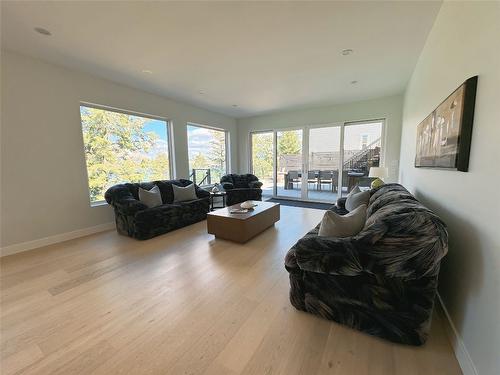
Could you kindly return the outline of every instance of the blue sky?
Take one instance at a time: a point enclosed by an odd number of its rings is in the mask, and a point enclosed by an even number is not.
[[[208,151],[207,149],[210,141],[212,137],[209,130],[205,128],[187,125],[187,130],[188,134],[189,156],[190,158],[194,158],[198,153],[204,154]]]
[[[165,121],[152,119],[147,121],[144,125],[144,130],[147,132],[153,132],[157,134],[159,138],[166,141],[168,136],[167,135],[166,126]]]

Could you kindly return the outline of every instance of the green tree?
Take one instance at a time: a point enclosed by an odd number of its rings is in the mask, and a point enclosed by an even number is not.
[[[272,179],[273,175],[273,134],[254,134],[252,137],[252,155],[253,171],[255,175],[261,179]]]
[[[301,143],[298,131],[286,131],[281,133],[278,139],[278,151],[280,155],[296,155],[300,154],[301,150]]]
[[[191,164],[191,168],[199,169],[200,168],[207,168],[209,163],[205,156],[202,153],[198,153],[193,159]]]
[[[94,108],[82,107],[81,112],[84,146],[88,175],[91,202],[102,200],[105,190],[111,185],[122,182],[138,182],[147,179],[153,180],[166,178],[169,174],[168,150],[163,151],[153,149],[157,144],[158,138],[157,133],[144,131],[144,125],[149,119],[131,115]]]
[[[148,164],[145,169],[150,171],[152,175],[148,179],[152,181],[158,180],[169,179],[170,177],[169,165],[168,150],[165,150],[165,152],[157,155],[155,157],[148,159],[147,164]]]
[[[210,141],[207,156],[212,175],[212,182],[215,182],[219,180],[225,172],[226,160],[226,149],[225,132],[213,130],[209,130],[212,139]]]

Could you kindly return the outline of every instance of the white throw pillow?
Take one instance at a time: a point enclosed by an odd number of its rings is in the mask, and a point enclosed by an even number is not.
[[[367,189],[367,191],[361,191],[360,190],[358,186],[350,192],[348,195],[345,204],[345,209],[350,212],[351,211],[362,205],[368,205],[368,204],[370,197],[370,193]],[[356,188],[360,192],[353,192]]]
[[[186,186],[186,187],[179,186],[172,184],[173,191],[174,197],[173,202],[178,202],[189,201],[198,199],[195,189],[195,186],[192,182],[191,184]]]
[[[158,186],[155,185],[154,187],[149,190],[146,190],[140,187],[139,188],[139,193],[138,191],[139,199],[139,200],[150,208],[162,205],[162,200],[160,191]]]
[[[345,215],[339,215],[334,212],[329,210],[325,212],[324,216],[321,222],[318,235],[328,237],[350,237],[359,233],[364,227],[366,220],[366,213],[367,205],[362,205]]]

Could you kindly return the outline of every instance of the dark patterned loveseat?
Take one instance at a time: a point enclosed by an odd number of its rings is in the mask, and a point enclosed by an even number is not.
[[[254,174],[245,174],[241,175],[235,174],[229,174],[222,177],[220,181],[222,186],[226,192],[228,206],[243,202],[247,200],[262,200],[262,192],[261,188],[263,184],[258,179]]]
[[[358,235],[346,238],[319,237],[317,226],[295,244],[286,256],[285,265],[290,274],[290,301],[297,309],[309,312],[379,337],[403,344],[422,345],[427,338],[438,282],[440,262],[447,252],[447,232],[445,224],[433,213],[416,200],[405,188],[398,184],[388,184],[371,191],[365,227]]]
[[[126,183],[113,186],[106,191],[105,196],[106,201],[114,208],[117,231],[121,234],[126,235],[140,240],[144,240],[197,222],[205,219],[209,208],[209,193],[195,185],[197,200],[173,203],[174,198],[172,185],[185,186],[193,183],[188,180],[181,179],[179,180],[168,180],[140,183]],[[151,208],[140,202],[138,196],[139,186],[149,191],[155,184],[160,188],[163,205]]]

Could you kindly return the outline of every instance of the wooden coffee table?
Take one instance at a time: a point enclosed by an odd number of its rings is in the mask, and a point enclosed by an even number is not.
[[[213,234],[218,238],[229,240],[241,243],[246,242],[272,225],[280,219],[280,205],[276,203],[257,201],[253,201],[257,206],[252,210],[247,213],[230,214],[230,210],[240,208],[239,204],[216,210],[207,214],[207,227],[208,233]]]

